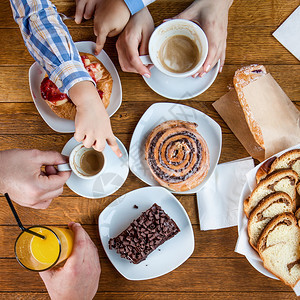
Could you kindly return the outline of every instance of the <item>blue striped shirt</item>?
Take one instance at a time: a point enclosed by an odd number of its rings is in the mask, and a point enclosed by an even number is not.
[[[124,1],[126,4],[132,15],[133,15],[146,6],[155,1],[156,0],[124,0]],[[112,1],[114,0],[110,0]]]
[[[33,58],[45,69],[50,79],[57,85],[61,92],[68,93],[69,89],[78,82],[88,80],[94,82],[83,65],[79,54],[66,26],[61,19],[54,5],[49,0],[10,0],[11,5],[15,21],[19,25],[25,44]]]

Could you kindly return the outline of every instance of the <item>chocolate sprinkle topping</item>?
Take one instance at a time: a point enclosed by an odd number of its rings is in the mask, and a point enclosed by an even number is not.
[[[149,254],[166,241],[176,235],[180,230],[176,224],[164,211],[160,206],[155,203],[155,204],[146,211],[141,214],[142,215],[132,222],[127,229],[126,229],[116,237],[109,240],[108,244],[110,249],[115,249],[120,256],[129,260],[135,264],[137,264],[146,259]]]

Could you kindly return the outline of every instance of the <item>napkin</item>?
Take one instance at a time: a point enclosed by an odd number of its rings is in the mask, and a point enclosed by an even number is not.
[[[213,174],[207,183],[197,194],[197,198],[200,226],[200,230],[211,230],[229,227],[237,225],[238,209],[239,200],[241,191],[246,180],[246,173],[254,167],[254,160],[250,157],[217,165],[217,166]]]
[[[243,199],[240,200],[238,207],[238,239],[236,244],[235,251],[236,252],[245,256],[248,260],[251,265],[257,269],[263,274],[267,276],[272,278],[276,278],[275,276],[266,270],[263,266],[262,260],[260,258],[257,252],[250,246],[249,241],[248,234],[247,230],[248,220],[246,216],[243,211]],[[264,162],[262,162],[254,168],[247,173],[245,177],[247,186],[249,191],[252,191],[256,185],[255,175],[258,169]],[[291,147],[280,152],[274,155],[277,157],[290,150],[295,149],[300,149],[300,143],[298,145]],[[300,294],[300,281],[294,288],[295,293],[299,296]]]
[[[273,34],[274,37],[288,50],[300,61],[300,7],[299,5],[298,7],[284,22]]]

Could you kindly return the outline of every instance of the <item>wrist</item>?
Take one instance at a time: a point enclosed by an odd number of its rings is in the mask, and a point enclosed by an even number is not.
[[[71,87],[68,93],[72,101],[76,106],[77,107],[79,107],[88,103],[92,103],[97,101],[101,101],[100,97],[96,89],[94,84],[90,81],[82,81],[75,84],[75,85]]]

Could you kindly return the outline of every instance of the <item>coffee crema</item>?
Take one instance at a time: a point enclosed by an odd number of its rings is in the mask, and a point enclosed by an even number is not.
[[[200,59],[201,55],[201,51],[193,40],[188,37],[184,35],[174,35],[165,40],[162,44],[159,50],[158,57],[163,67],[167,70],[174,73],[183,73],[187,72],[195,67],[198,63]]]
[[[95,175],[101,171],[104,165],[104,157],[102,153],[97,151],[93,149],[90,150],[85,152],[84,152],[80,159],[80,167],[85,174],[86,172],[86,175],[91,176]]]

